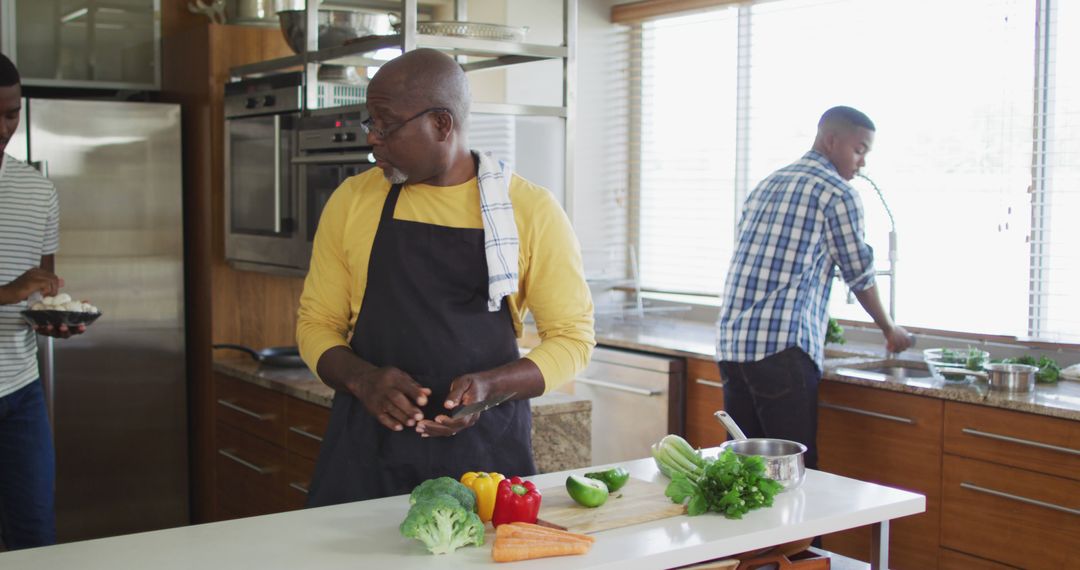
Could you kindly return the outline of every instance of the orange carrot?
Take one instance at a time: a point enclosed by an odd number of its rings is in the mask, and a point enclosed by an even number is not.
[[[587,535],[569,532],[527,523],[512,523],[500,525],[496,529],[496,537],[503,537],[536,538],[553,540],[557,541],[561,540],[577,542],[586,542],[590,544],[595,542],[595,538]]]
[[[588,552],[590,544],[583,542],[575,542],[527,539],[508,537],[497,537],[493,544],[492,553],[495,562],[508,562],[556,556],[584,554]]]

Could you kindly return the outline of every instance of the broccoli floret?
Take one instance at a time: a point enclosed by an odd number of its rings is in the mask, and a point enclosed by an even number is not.
[[[405,519],[398,528],[403,536],[422,541],[432,554],[444,554],[453,552],[458,548],[471,544],[484,545],[484,525],[476,513],[463,507],[453,496],[442,494],[420,498],[410,509]]]
[[[476,512],[476,497],[474,492],[466,486],[450,477],[441,477],[424,481],[413,490],[409,498],[410,505],[414,505],[424,498],[439,495],[449,495],[458,501],[463,507],[472,512]]]

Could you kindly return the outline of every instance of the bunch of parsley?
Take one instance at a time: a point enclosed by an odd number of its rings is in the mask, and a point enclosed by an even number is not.
[[[766,476],[764,460],[757,456],[740,456],[727,449],[715,460],[707,461],[704,467],[693,473],[674,475],[664,494],[677,503],[685,503],[689,498],[688,515],[695,516],[711,511],[723,514],[727,518],[738,519],[751,510],[772,505],[774,496],[783,489],[781,484]]]

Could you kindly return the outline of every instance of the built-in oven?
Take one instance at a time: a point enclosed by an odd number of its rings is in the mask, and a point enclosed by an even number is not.
[[[225,247],[226,259],[232,264],[241,268],[294,269],[304,247],[299,220],[300,207],[296,193],[296,174],[292,164],[296,149],[297,129],[301,114],[303,77],[301,73],[285,73],[229,83],[225,85]]]
[[[346,114],[316,114],[302,118],[298,131],[297,152],[292,161],[296,168],[299,187],[300,207],[303,233],[307,243],[308,255],[323,210],[331,195],[342,182],[373,167],[375,162],[371,147],[366,143],[366,135],[360,125],[363,118],[359,113]]]

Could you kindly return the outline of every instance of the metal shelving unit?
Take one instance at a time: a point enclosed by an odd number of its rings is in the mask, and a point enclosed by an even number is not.
[[[564,207],[572,221],[572,195],[574,104],[575,49],[574,42],[577,32],[577,0],[563,0],[563,45],[545,45],[451,36],[421,34],[417,31],[419,0],[402,0],[398,2],[383,0],[359,0],[346,2],[338,0],[333,7],[378,10],[400,10],[401,31],[397,34],[364,38],[346,45],[318,50],[318,2],[306,2],[306,50],[301,54],[231,68],[230,73],[235,77],[256,76],[290,69],[303,68],[305,75],[305,101],[319,102],[318,68],[320,64],[377,67],[386,62],[374,57],[375,52],[388,48],[398,48],[405,52],[420,48],[433,48],[459,58],[484,58],[461,63],[466,72],[498,68],[543,60],[561,60],[563,65],[561,105],[529,105],[510,103],[473,103],[473,113],[561,117],[565,119],[565,166]],[[467,18],[466,0],[453,0],[454,20],[465,22]],[[308,111],[314,111],[313,105],[306,104]]]

